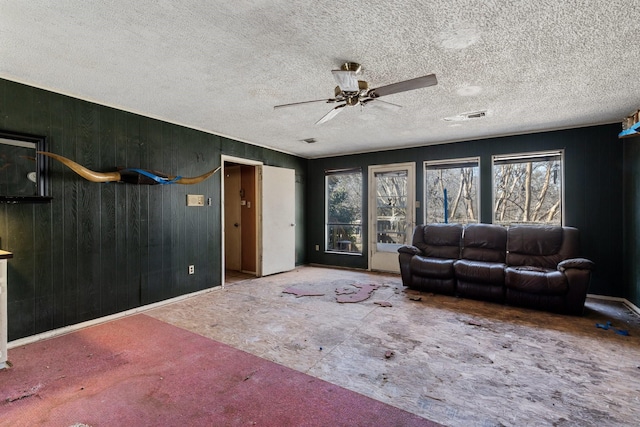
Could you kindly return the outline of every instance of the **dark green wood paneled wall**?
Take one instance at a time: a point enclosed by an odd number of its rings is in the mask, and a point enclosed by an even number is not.
[[[640,166],[640,137],[634,137],[623,140],[625,164],[624,165],[624,198],[625,202],[624,209],[624,261],[625,283],[628,290],[627,298],[638,307],[640,307]]]
[[[171,185],[139,186],[112,183],[100,184],[87,182],[57,162],[50,162],[50,192],[54,199],[50,204],[0,204],[0,247],[15,254],[8,264],[9,280],[9,339],[12,340],[122,311],[188,293],[220,285],[221,269],[221,245],[220,174],[194,186]],[[105,171],[118,167],[139,167],[185,176],[195,176],[219,166],[221,154],[262,161],[267,165],[291,168],[296,170],[296,263],[305,263],[304,227],[305,181],[307,160],[43,90],[0,79],[0,129],[47,136],[50,151],[75,160],[91,169]],[[204,195],[212,198],[212,206],[186,207],[187,193]],[[188,264],[196,265],[196,275],[187,275]]]
[[[564,206],[565,224],[578,227],[581,233],[583,255],[595,261],[597,265],[589,292],[598,294],[621,297],[629,294],[624,284],[621,264],[623,240],[622,215],[623,198],[622,189],[622,165],[623,155],[622,144],[617,138],[619,124],[567,130],[420,147],[347,156],[310,160],[308,172],[308,224],[323,224],[325,208],[324,201],[324,170],[331,169],[361,167],[365,177],[365,195],[367,191],[366,176],[368,166],[405,162],[416,162],[417,179],[416,198],[421,201],[423,192],[423,161],[479,156],[481,164],[481,222],[492,222],[491,155],[504,154],[556,149],[565,149],[565,201]],[[367,256],[326,254],[322,251],[315,251],[315,244],[323,248],[324,228],[317,226],[307,228],[307,259],[313,263],[359,268],[368,268]],[[416,212],[418,224],[423,221],[423,211],[420,207]],[[367,224],[363,224],[364,239],[367,243]],[[365,254],[369,248],[365,242]]]

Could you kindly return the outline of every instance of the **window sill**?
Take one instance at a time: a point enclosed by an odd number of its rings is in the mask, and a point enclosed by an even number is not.
[[[328,254],[337,254],[342,255],[357,256],[361,256],[364,254],[360,253],[343,251],[331,250],[327,250],[323,253]]]

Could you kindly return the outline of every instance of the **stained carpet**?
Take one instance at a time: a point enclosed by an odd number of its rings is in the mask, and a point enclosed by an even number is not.
[[[69,426],[82,423],[91,426],[340,426],[434,426],[438,424],[359,394],[144,315],[139,314],[10,350],[9,359],[13,366],[0,372],[0,426]]]

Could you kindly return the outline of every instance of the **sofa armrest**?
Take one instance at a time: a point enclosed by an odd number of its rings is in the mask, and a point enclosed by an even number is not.
[[[557,267],[558,271],[563,272],[567,269],[576,269],[593,271],[595,268],[595,264],[590,260],[583,258],[571,258],[573,259],[568,259],[560,262]]]
[[[400,253],[404,253],[412,255],[421,255],[422,251],[418,248],[414,246],[408,245],[406,245],[399,248],[398,247],[398,252]]]
[[[398,255],[400,270],[402,281],[404,286],[411,287],[412,284],[411,261],[415,255],[421,255],[422,251],[418,248],[414,246],[410,245],[405,245],[398,248]]]

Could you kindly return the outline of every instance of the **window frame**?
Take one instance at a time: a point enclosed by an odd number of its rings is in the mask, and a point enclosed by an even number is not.
[[[423,162],[423,223],[427,225],[428,211],[428,201],[427,168],[430,166],[453,166],[451,167],[442,169],[453,169],[463,167],[463,165],[473,163],[476,165],[477,169],[476,194],[477,207],[476,223],[481,222],[481,180],[481,159],[478,155],[471,157],[457,158],[437,160],[427,160]]]
[[[565,222],[565,149],[553,149],[546,150],[526,152],[503,154],[492,155],[491,166],[491,190],[492,194],[491,207],[491,220],[493,224],[504,225],[502,226],[525,224],[552,225],[557,225],[549,223],[503,222],[499,222],[496,217],[496,200],[495,169],[496,161],[500,162],[519,163],[526,163],[526,159],[542,159],[546,157],[560,157],[560,177],[561,181],[560,192],[560,226],[564,226]],[[521,160],[520,162],[515,160]]]

